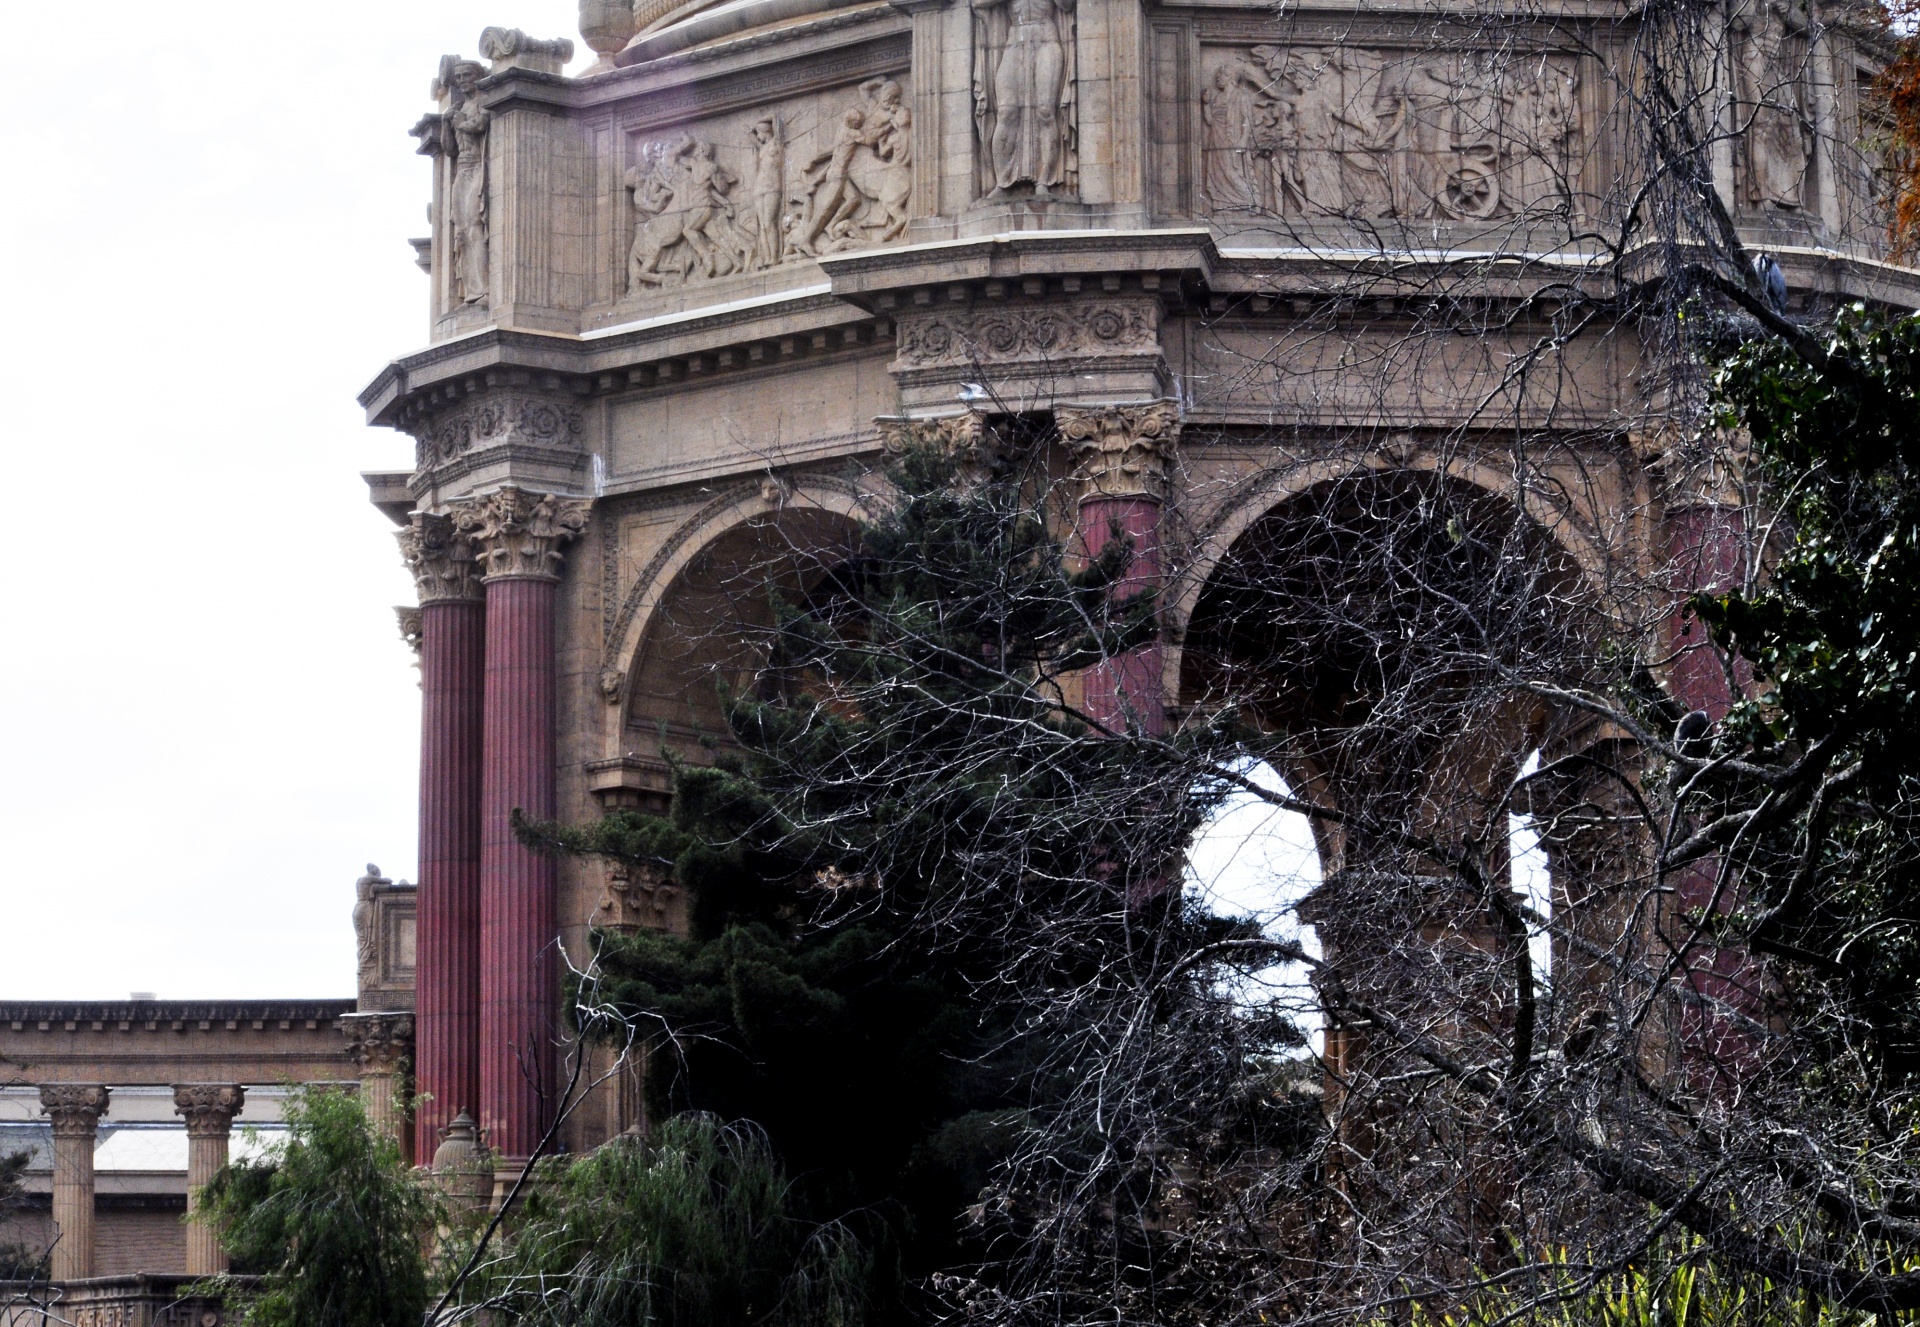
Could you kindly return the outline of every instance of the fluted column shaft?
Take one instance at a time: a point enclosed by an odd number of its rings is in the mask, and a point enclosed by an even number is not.
[[[455,510],[455,524],[470,536],[483,573],[486,599],[481,787],[479,1067],[480,1123],[491,1151],[505,1159],[528,1157],[543,1132],[555,1085],[555,1043],[558,1032],[559,975],[554,860],[520,845],[510,824],[515,810],[532,819],[551,819],[555,811],[555,614],[562,546],[585,528],[589,503],[505,488]]]
[[[484,652],[484,605],[471,542],[448,516],[417,513],[399,538],[402,556],[415,577],[419,600],[416,640],[420,655],[422,697],[416,955],[415,1079],[418,1098],[416,1156],[430,1156],[445,1127],[458,1112],[479,1109],[479,1000],[480,786]]]
[[[226,1270],[229,1262],[213,1228],[193,1218],[199,1211],[204,1189],[228,1160],[232,1119],[245,1103],[244,1087],[231,1084],[187,1084],[174,1086],[175,1112],[185,1118],[188,1138],[188,1221],[186,1235],[186,1272],[193,1276],[215,1275]]]
[[[415,1077],[419,1097],[416,1156],[429,1156],[447,1124],[461,1111],[473,1112],[479,1106],[481,801],[486,610],[479,599],[446,599],[422,605],[422,738],[420,772],[420,844],[416,974]]]
[[[554,582],[517,576],[488,582],[482,787],[480,1058],[481,1121],[491,1148],[507,1157],[525,1157],[532,1151],[542,1128],[542,1093],[552,1086],[552,1047],[557,1011],[555,862],[517,842],[510,823],[515,809],[530,818],[549,819],[554,814],[555,778]]]
[[[1085,679],[1083,704],[1090,718],[1121,732],[1131,727],[1148,736],[1161,736],[1165,730],[1165,699],[1162,647],[1158,639],[1095,665]],[[1149,497],[1114,498],[1092,497],[1082,501],[1078,510],[1078,536],[1089,558],[1098,558],[1116,537],[1132,540],[1132,556],[1123,580],[1114,588],[1116,603],[1159,587],[1162,572],[1160,500]]]
[[[53,1137],[52,1214],[56,1240],[52,1248],[51,1275],[57,1282],[93,1276],[95,1236],[95,1184],[94,1157],[98,1120],[108,1106],[109,1092],[105,1086],[64,1084],[40,1088],[42,1112],[51,1118]]]

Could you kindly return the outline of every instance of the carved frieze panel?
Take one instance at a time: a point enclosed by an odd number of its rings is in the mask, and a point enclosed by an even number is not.
[[[1553,52],[1436,51],[1325,45],[1259,45],[1206,48],[1201,67],[1201,160],[1198,195],[1202,213],[1225,219],[1233,215],[1467,222],[1564,209],[1574,194],[1583,134],[1576,58]]]
[[[908,94],[900,79],[873,78],[855,87],[704,121],[668,133],[637,136],[624,177],[624,196],[631,205],[632,228],[624,288],[629,297],[696,281],[769,269],[790,261],[900,240],[906,233],[912,188],[912,116]]]
[[[496,445],[524,444],[573,450],[580,448],[583,425],[582,411],[573,405],[547,398],[509,394],[486,395],[449,413],[437,416],[417,434],[416,465],[421,472],[458,459],[475,450]]]
[[[1805,35],[1790,23],[1788,6],[1776,0],[1764,0],[1745,13],[1736,32],[1737,79],[1741,121],[1746,127],[1742,142],[1744,163],[1743,200],[1749,207],[1771,211],[1797,211],[1806,207],[1813,138],[1808,108],[1807,68],[1808,46]]]
[[[933,368],[995,362],[1044,361],[1057,357],[1158,352],[1159,305],[1146,301],[1084,301],[1045,306],[946,310],[929,313],[903,313],[899,319],[897,367],[907,369]]]

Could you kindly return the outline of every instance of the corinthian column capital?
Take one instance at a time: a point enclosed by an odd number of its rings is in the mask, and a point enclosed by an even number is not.
[[[364,1073],[404,1074],[411,1063],[415,1038],[415,1019],[412,1013],[400,1011],[346,1014],[339,1019],[339,1027],[346,1040],[349,1054]]]
[[[1157,500],[1164,497],[1166,466],[1180,435],[1181,417],[1178,404],[1170,399],[1135,404],[1063,407],[1056,410],[1056,423],[1073,459],[1075,476],[1082,486],[1082,498],[1143,498]]]
[[[231,1084],[184,1084],[174,1086],[175,1111],[185,1119],[189,1138],[206,1137],[225,1139],[229,1134],[233,1117],[244,1106],[245,1092],[243,1086]]]
[[[476,599],[480,595],[477,565],[470,541],[450,517],[416,512],[409,527],[396,533],[402,557],[414,577],[419,601],[422,606],[435,601]]]
[[[58,1084],[39,1087],[42,1113],[50,1118],[55,1138],[91,1138],[95,1134],[99,1118],[107,1109],[110,1093],[104,1085]]]
[[[459,503],[451,512],[455,528],[470,539],[484,581],[513,578],[557,579],[564,545],[579,536],[586,526],[591,505],[589,500],[571,499],[509,487]]]

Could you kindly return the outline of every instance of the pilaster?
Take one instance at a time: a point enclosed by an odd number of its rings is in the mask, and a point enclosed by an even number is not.
[[[403,1012],[355,1013],[341,1017],[339,1025],[359,1073],[361,1096],[370,1124],[403,1144],[407,1130],[403,1104],[407,1095],[407,1080],[412,1068],[415,1039],[415,1016]]]

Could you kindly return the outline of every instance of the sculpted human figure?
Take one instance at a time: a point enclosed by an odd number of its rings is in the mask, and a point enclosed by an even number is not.
[[[1202,96],[1204,187],[1213,211],[1251,210],[1258,206],[1252,163],[1256,122],[1255,87],[1259,86],[1251,69],[1242,62],[1236,61],[1218,66]]]
[[[902,237],[906,232],[912,184],[912,113],[906,103],[903,88],[895,79],[871,80],[861,86],[870,98],[867,118],[869,157],[865,172],[857,172],[858,182],[874,203],[862,224],[872,241],[881,243]]]
[[[729,195],[736,178],[717,162],[714,146],[685,135],[672,144],[649,144],[644,152],[645,165],[627,170],[625,179],[640,217],[629,259],[628,293],[661,284],[669,273],[683,277],[695,272],[708,277],[730,273],[744,264],[747,248],[733,223],[733,206]],[[674,270],[664,266],[668,253],[683,244],[687,251],[686,262]]]
[[[751,239],[752,266],[771,266],[781,261],[783,244],[781,217],[785,201],[785,143],[781,123],[770,115],[757,121],[749,131],[755,157],[749,195],[753,232]]]
[[[1050,197],[1055,190],[1071,189],[1077,168],[1074,150],[1074,107],[1076,72],[1073,29],[1075,0],[972,0],[976,31],[973,77],[976,131],[983,156],[986,198],[1002,198],[1018,184],[1031,183],[1037,198]]]
[[[1806,174],[1811,155],[1799,89],[1801,80],[1783,5],[1769,0],[1748,24],[1745,40],[1740,43],[1743,109],[1747,118],[1748,202],[1762,207],[1793,209],[1803,208]]]
[[[1518,208],[1550,208],[1562,204],[1570,194],[1570,148],[1579,128],[1573,77],[1556,70],[1543,56],[1536,67],[1521,70],[1513,80],[1507,106],[1503,150],[1508,158],[1510,202]]]
[[[450,131],[449,151],[454,163],[449,195],[449,227],[451,234],[453,280],[458,301],[470,304],[486,300],[488,291],[486,144],[490,114],[479,104],[475,88],[484,71],[478,63],[450,58],[443,67],[443,82],[453,102],[445,121]]]
[[[365,874],[356,881],[356,901],[352,911],[352,920],[355,933],[357,966],[364,979],[375,972],[377,955],[376,938],[373,927],[374,911],[373,893],[375,886],[385,882],[377,865],[369,863]]]

